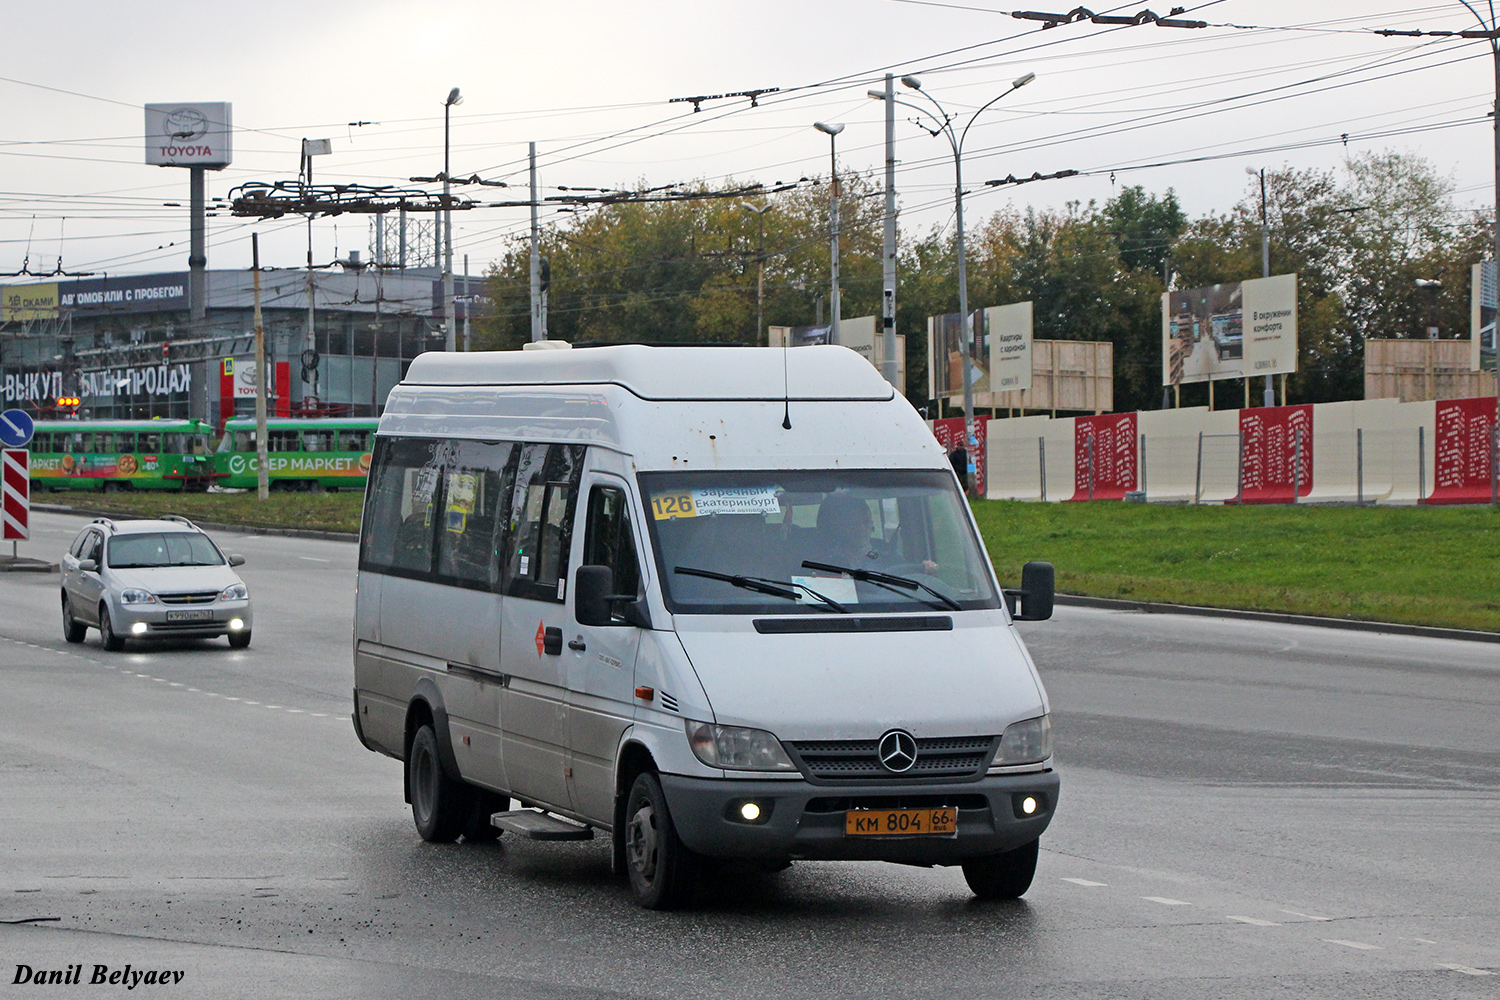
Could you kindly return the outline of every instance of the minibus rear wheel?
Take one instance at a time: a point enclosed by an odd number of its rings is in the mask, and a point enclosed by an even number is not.
[[[430,724],[423,724],[416,732],[412,740],[407,760],[413,818],[419,834],[426,841],[436,843],[451,843],[462,833],[470,810],[470,786],[447,775],[442,766],[435,732]]]
[[[625,814],[625,846],[626,868],[636,901],[644,908],[662,910],[675,909],[691,901],[696,886],[699,858],[684,846],[676,833],[658,778],[648,771],[636,776],[627,799]]]
[[[1016,899],[1024,895],[1032,883],[1038,858],[1039,840],[1008,852],[964,861],[961,869],[971,890],[978,898],[986,900]]]

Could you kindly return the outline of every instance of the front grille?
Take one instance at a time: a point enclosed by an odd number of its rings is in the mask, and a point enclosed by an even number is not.
[[[218,598],[219,591],[199,592],[168,594],[159,594],[158,598],[163,604],[176,605],[196,605],[212,603]]]
[[[842,813],[849,810],[866,809],[953,808],[961,810],[989,810],[990,804],[989,799],[983,795],[967,794],[924,794],[920,795],[886,796],[877,797],[863,796],[815,798],[808,800],[804,808],[805,813],[818,814]]]
[[[882,779],[915,780],[966,777],[976,775],[984,769],[993,755],[999,738],[992,736],[917,739],[916,763],[905,772],[890,772],[878,761],[878,740],[796,742],[784,744],[793,752],[808,777],[833,781]]]
[[[222,628],[226,625],[223,621],[208,620],[192,621],[154,622],[149,624],[152,632],[192,631],[218,628]]]

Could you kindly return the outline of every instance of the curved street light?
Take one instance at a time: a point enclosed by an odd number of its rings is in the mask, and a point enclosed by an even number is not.
[[[830,137],[831,174],[831,288],[830,303],[831,321],[828,343],[841,344],[841,308],[839,274],[839,198],[840,194],[836,155],[836,136],[846,128],[843,123],[834,124],[815,122],[814,127]]]
[[[1014,80],[1009,88],[986,103],[971,115],[961,132],[954,129],[955,116],[949,113],[923,86],[917,77],[908,75],[900,78],[903,85],[922,94],[937,110],[937,115],[919,105],[904,101],[896,101],[925,115],[934,123],[933,127],[917,123],[932,136],[945,135],[954,154],[955,178],[956,246],[961,320],[963,334],[960,338],[966,448],[972,457],[977,444],[974,426],[973,384],[970,346],[973,335],[968,305],[964,232],[962,165],[962,148],[969,130],[981,114],[1006,96],[1035,80],[1037,74],[1028,72]]]
[[[444,162],[442,178],[443,186],[443,217],[444,247],[443,280],[445,324],[445,350],[452,353],[456,348],[456,335],[453,279],[451,205],[450,198],[450,115],[452,107],[461,103],[463,99],[458,87],[453,87],[444,102]]]

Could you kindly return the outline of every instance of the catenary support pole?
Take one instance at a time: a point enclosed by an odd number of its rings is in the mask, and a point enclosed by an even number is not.
[[[883,375],[889,384],[896,387],[899,375],[896,343],[897,241],[895,175],[895,95],[893,74],[886,74],[884,107],[885,113],[885,201],[884,207],[882,288]]]
[[[540,283],[539,208],[535,142],[530,142],[529,147],[530,200],[531,219],[529,268],[531,315],[531,341],[539,341],[547,339]]]
[[[252,233],[253,281],[253,312],[256,358],[255,362],[256,390],[255,413],[256,429],[257,479],[258,500],[264,501],[269,498],[268,477],[267,412],[268,376],[266,362],[265,343],[261,304],[261,288],[258,243],[258,233]]]

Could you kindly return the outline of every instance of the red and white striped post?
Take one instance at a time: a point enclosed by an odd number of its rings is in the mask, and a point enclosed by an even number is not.
[[[0,454],[0,524],[4,525],[0,532],[0,539],[13,541],[13,557],[16,557],[16,541],[29,539],[29,450],[5,448]]]

